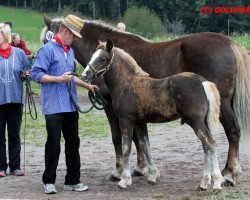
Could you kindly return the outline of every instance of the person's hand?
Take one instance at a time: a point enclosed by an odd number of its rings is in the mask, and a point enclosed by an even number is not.
[[[71,79],[73,77],[72,72],[65,72],[64,74],[59,77],[61,83],[62,82],[68,83]]]
[[[30,71],[31,70],[25,70],[24,72],[23,70],[23,75],[21,75],[25,78],[29,78],[31,76]]]
[[[89,84],[88,90],[89,90],[94,93],[96,91],[94,90],[99,90],[98,86]]]

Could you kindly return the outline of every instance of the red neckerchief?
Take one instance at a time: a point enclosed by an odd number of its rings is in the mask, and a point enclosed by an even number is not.
[[[12,48],[12,47],[9,43],[9,46],[5,49],[0,48],[0,55],[6,59],[8,59],[9,55],[10,56]]]
[[[68,45],[64,45],[58,36],[59,35],[55,35],[54,37],[55,41],[63,47],[64,51],[64,52],[68,53],[68,52],[70,48]]]

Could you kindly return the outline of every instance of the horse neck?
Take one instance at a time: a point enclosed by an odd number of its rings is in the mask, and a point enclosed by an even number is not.
[[[126,50],[125,48],[128,46],[130,46],[130,50],[134,45],[136,49],[138,46],[136,45],[141,45],[144,43],[148,43],[146,40],[139,36],[128,32],[125,32],[119,31],[115,29],[110,26],[96,22],[87,21],[84,26],[82,32],[83,30],[83,35],[86,34],[91,34],[91,36],[98,39],[98,40],[105,41],[109,38],[114,42],[115,46],[119,46],[121,48]],[[133,44],[132,46],[128,44]]]
[[[110,67],[108,71],[104,74],[104,80],[106,84],[110,91],[112,91],[116,89],[118,84],[131,83],[140,75],[137,75],[133,65],[125,59],[116,51],[114,53],[114,58],[113,62]]]

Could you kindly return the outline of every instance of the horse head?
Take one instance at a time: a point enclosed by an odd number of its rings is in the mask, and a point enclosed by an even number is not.
[[[112,51],[113,47],[113,43],[111,39],[107,39],[107,42],[105,43],[98,41],[97,48],[93,55],[92,56],[83,73],[82,74],[83,79],[86,80],[91,80],[96,77],[100,77],[102,75],[107,71],[108,71],[110,67],[113,62],[114,57],[114,53]]]
[[[56,18],[51,20],[45,13],[44,16],[44,21],[46,26],[43,29],[40,36],[40,41],[44,44],[46,44],[49,40],[53,39],[54,34],[57,34],[59,30],[60,22],[61,24],[61,19],[63,19],[62,17]]]

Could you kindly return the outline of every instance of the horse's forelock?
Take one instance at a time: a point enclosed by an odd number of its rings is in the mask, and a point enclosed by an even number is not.
[[[105,50],[106,48],[106,42],[99,42],[99,44],[97,46],[96,50],[101,49]]]

